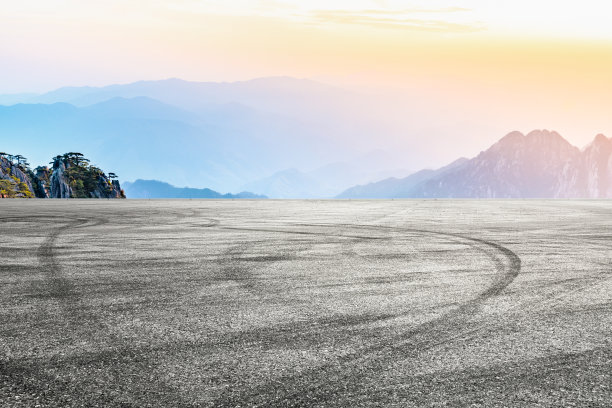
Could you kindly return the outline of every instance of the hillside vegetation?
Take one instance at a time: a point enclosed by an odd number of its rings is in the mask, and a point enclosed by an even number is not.
[[[51,167],[45,166],[39,166],[32,170],[26,158],[21,155],[16,155],[0,152],[0,198],[125,198],[125,194],[120,185],[116,175],[112,173],[107,174],[99,168],[90,164],[90,160],[85,158],[83,154],[76,152],[71,152],[55,156],[50,163]]]

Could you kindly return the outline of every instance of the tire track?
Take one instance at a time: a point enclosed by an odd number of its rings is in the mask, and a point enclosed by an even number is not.
[[[64,224],[52,230],[37,249],[36,254],[44,279],[33,285],[38,297],[51,299],[57,302],[59,313],[48,315],[56,330],[64,333],[63,342],[79,347],[83,342],[96,345],[94,353],[86,349],[43,358],[8,358],[0,355],[0,402],[4,387],[17,395],[22,394],[36,397],[37,406],[80,406],[77,395],[84,391],[78,388],[79,381],[73,378],[59,377],[55,373],[66,369],[76,371],[86,369],[85,376],[92,375],[93,370],[106,370],[111,369],[112,377],[124,375],[125,370],[132,371],[134,378],[154,368],[160,369],[157,362],[147,355],[153,348],[136,349],[125,345],[125,340],[111,330],[100,314],[88,307],[83,300],[83,294],[79,292],[73,282],[63,274],[63,269],[58,257],[57,242],[60,237],[70,231],[103,225],[110,221],[106,218],[84,218],[54,217],[25,217],[29,219],[34,218],[46,219],[55,224],[61,220]],[[191,406],[177,389],[165,383],[162,379],[150,378],[143,389],[150,392],[149,387],[161,393],[166,405],[175,403],[179,406]],[[100,404],[112,406],[125,406],[125,395],[113,391],[121,388],[120,384],[111,383],[103,390],[95,389],[99,394]],[[172,349],[167,345],[163,345],[162,350]]]
[[[497,272],[495,281],[474,298],[437,318],[422,324],[408,331],[338,358],[334,361],[294,375],[289,375],[252,389],[232,391],[228,391],[214,402],[214,406],[302,406],[325,405],[339,393],[349,394],[358,393],[361,385],[368,377],[377,376],[396,360],[416,358],[421,353],[473,334],[487,326],[473,321],[473,316],[484,302],[500,294],[515,278],[520,272],[521,262],[519,257],[511,250],[497,243],[478,238],[445,232],[402,228],[401,231],[432,236],[441,236],[454,241],[462,242],[473,248],[482,252],[490,258]],[[352,227],[376,229],[380,227],[356,225]],[[311,226],[339,227],[334,225],[311,225]]]
[[[239,284],[241,288],[249,292],[258,293],[257,288],[260,284],[258,283],[257,272],[276,263],[290,261],[297,259],[300,253],[304,252],[314,245],[313,242],[307,245],[303,245],[290,251],[276,250],[275,254],[271,256],[249,256],[248,251],[260,242],[243,241],[241,243],[231,246],[220,255],[216,262],[219,269],[208,281],[227,281]]]
[[[332,234],[318,232],[302,231],[275,229],[253,228],[233,227],[227,227],[220,227],[221,229],[254,232],[281,233],[289,234],[294,235],[310,235],[330,237],[347,238],[352,238],[360,240],[385,240],[389,238],[384,237],[374,237],[362,235],[354,235]]]
[[[62,274],[62,268],[57,258],[56,249],[56,243],[60,235],[61,235],[72,229],[97,226],[106,224],[109,220],[100,218],[88,219],[79,218],[72,221],[52,231],[35,252],[45,277],[44,282],[44,287],[39,288],[43,294],[38,297],[46,297],[76,301],[81,295],[76,291],[73,283]]]
[[[216,219],[210,218],[205,218],[203,219],[207,222],[204,224],[197,224],[193,223],[189,225],[190,227],[197,228],[210,228],[218,226],[220,223],[220,221]]]
[[[214,275],[214,281],[220,281],[233,282],[237,284],[242,288],[248,291],[252,291],[254,287],[254,271],[250,267],[245,267],[239,259],[244,255],[247,250],[251,245],[246,241],[237,245],[231,246],[226,250],[216,262],[219,268],[219,273]]]
[[[256,243],[244,241],[227,249],[221,256],[217,263],[220,268],[219,274],[215,276],[215,280],[236,282],[244,289],[251,292],[255,292],[256,282],[256,270],[276,262],[294,260],[297,254],[282,253],[279,255],[271,256],[262,258],[263,262],[253,265],[253,261],[258,259],[251,259],[246,256],[247,251]],[[224,226],[219,229],[252,232],[281,233],[285,233],[293,235],[314,235],[323,236],[326,238],[346,238],[347,240],[342,243],[344,248],[348,245],[353,246],[358,242],[370,239],[387,239],[385,238],[375,238],[364,236],[341,235],[335,234],[319,233],[304,231],[292,231],[258,228],[252,228],[230,227]],[[295,251],[296,253],[303,252],[316,244],[312,243]],[[218,223],[210,226],[216,226]]]
[[[58,238],[61,234],[73,228],[84,224],[82,220],[77,220],[57,228],[51,232],[37,250],[37,255],[38,261],[42,269],[45,277],[44,282],[44,287],[38,288],[42,290],[42,294],[37,295],[37,297],[47,297],[61,299],[74,300],[78,295],[75,290],[73,284],[61,274],[61,266],[57,259],[55,245]]]

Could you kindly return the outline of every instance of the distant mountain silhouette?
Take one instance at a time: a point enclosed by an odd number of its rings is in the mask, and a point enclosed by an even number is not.
[[[338,198],[366,198],[370,199],[383,198],[401,198],[410,197],[413,189],[420,183],[438,176],[448,171],[456,168],[462,165],[469,160],[465,158],[461,158],[446,166],[436,170],[424,169],[400,179],[393,177],[364,185],[360,185],[350,188],[338,195]]]
[[[194,112],[206,110],[211,106],[237,103],[263,111],[280,114],[293,114],[296,110],[306,108],[307,112],[315,108],[320,114],[340,99],[347,101],[354,97],[351,92],[310,80],[287,77],[267,77],[235,82],[198,82],[175,79],[140,81],[128,84],[119,84],[100,87],[65,87],[40,95],[13,95],[12,99],[24,103],[37,103],[50,104],[60,102],[66,102],[79,107],[92,105],[118,97],[126,98],[147,97]]]
[[[279,171],[270,176],[243,185],[242,189],[261,193],[273,198],[333,198],[339,192],[356,183],[372,181],[391,174],[410,174],[406,170],[385,168],[386,163],[390,162],[389,155],[382,151],[376,150],[347,161],[331,163],[313,170],[304,172],[294,168]],[[386,169],[376,171],[372,169]]]
[[[294,168],[277,172],[268,177],[265,177],[259,180],[245,184],[243,189],[264,193],[270,197],[275,198],[311,198],[324,196],[326,191],[319,195],[322,189],[315,179],[307,174]]]
[[[27,101],[40,95],[33,93],[17,93],[15,94],[10,94],[0,95],[0,105],[5,105],[7,106],[22,103]]]
[[[41,95],[20,94],[0,96],[0,102],[23,102],[12,106],[0,106],[0,134],[6,135],[4,147],[10,151],[20,151],[27,142],[31,160],[38,162],[47,160],[48,151],[81,151],[102,167],[115,169],[123,178],[134,179],[145,175],[149,178],[166,180],[173,184],[235,191],[248,183],[268,177],[282,169],[322,167],[327,164],[351,158],[371,149],[356,148],[358,133],[354,121],[342,117],[355,98],[350,92],[313,81],[283,77],[228,83],[191,82],[175,79],[98,87],[66,87]],[[363,180],[353,179],[328,193],[333,196],[343,189]],[[365,141],[370,135],[364,128],[360,137]]]
[[[0,103],[23,102],[12,106],[0,106],[0,133],[5,151],[23,151],[25,143],[31,162],[47,162],[48,151],[79,151],[89,156],[98,167],[114,169],[124,179],[148,178],[165,180],[175,185],[210,188],[219,191],[239,191],[244,189],[276,198],[339,197],[348,198],[457,197],[610,197],[610,140],[601,134],[583,151],[571,145],[555,132],[535,131],[525,136],[517,131],[509,134],[489,149],[469,161],[461,160],[438,170],[424,170],[403,178],[403,162],[367,158],[350,162],[379,146],[385,135],[379,122],[360,121],[367,97],[313,81],[286,77],[275,77],[229,83],[192,82],[175,79],[98,87],[66,87],[42,95],[20,94],[0,96]],[[375,182],[389,176],[398,177]]]
[[[155,180],[143,180],[139,179],[133,182],[125,182],[123,187],[128,197],[138,199],[231,199],[260,199],[268,197],[247,192],[243,192],[236,194],[223,194],[207,188],[202,189],[190,188],[185,187],[181,188],[173,186],[167,183]]]
[[[230,149],[227,145],[247,146],[251,152],[258,153],[257,146],[251,146],[257,142],[245,134],[213,124],[199,124],[194,122],[200,119],[187,120],[189,113],[168,105],[168,110],[160,103],[154,104],[144,97],[128,100],[115,98],[109,101],[86,107],[79,108],[66,103],[46,104],[22,104],[6,107],[0,106],[0,134],[6,135],[5,150],[16,151],[25,143],[30,147],[30,159],[34,162],[47,162],[48,151],[80,151],[92,158],[93,162],[103,168],[112,168],[123,177],[134,179],[144,174],[152,178],[171,177],[168,181],[195,186],[234,189],[243,184],[245,175],[253,173],[263,175],[275,168],[261,169],[255,160],[241,160],[239,149]],[[152,114],[146,113],[153,108]]]
[[[512,132],[473,159],[460,162],[434,172],[422,171],[403,179],[388,179],[365,186],[355,186],[337,196],[343,198],[543,198],[612,198],[612,140],[599,134],[592,143],[583,150],[576,148],[554,131],[536,130],[526,135],[519,132]]]
[[[91,115],[118,118],[149,119],[179,121],[192,124],[201,123],[201,118],[196,114],[159,101],[148,97],[141,96],[132,98],[116,97],[82,108],[83,112],[90,113]]]

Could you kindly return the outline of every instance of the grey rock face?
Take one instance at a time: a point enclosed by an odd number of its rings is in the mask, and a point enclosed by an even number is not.
[[[6,157],[0,157],[0,179],[11,180],[12,184],[17,181],[25,183],[32,195],[41,198],[74,198],[74,191],[71,186],[67,171],[75,164],[69,160],[65,160],[65,156],[56,156],[52,168],[38,167],[34,170],[27,168],[22,168],[12,163]],[[92,198],[126,198],[117,180],[112,180],[99,169],[85,166],[76,171],[77,192],[80,184],[82,198],[83,182],[87,183],[87,190],[92,188],[89,181],[85,181],[89,175],[94,174],[99,175],[97,182],[92,191],[86,193]],[[86,176],[81,176],[84,171]],[[24,192],[24,186],[20,189]],[[111,174],[112,178],[116,176]]]
[[[572,145],[555,132],[542,130],[532,132],[525,136],[518,132],[511,133],[487,150],[468,162],[465,166],[442,177],[425,182],[414,191],[414,196],[421,197],[509,198],[612,198],[612,141],[602,135],[598,135],[592,143],[582,151]]]
[[[3,157],[0,157],[0,179],[11,180],[15,177],[21,182],[25,183],[30,191],[34,192],[32,181],[28,175],[17,166],[13,164],[7,159]]]
[[[415,190],[416,196],[427,197],[503,198],[523,198],[554,197],[559,194],[560,176],[568,162],[576,160],[581,152],[555,132],[543,131],[534,131],[525,136],[518,132],[512,132],[460,168],[437,179],[428,181]]]
[[[67,165],[62,159],[54,161],[53,170],[50,179],[50,198],[69,198],[73,197],[73,191],[68,182],[66,175]],[[89,193],[89,198],[126,198],[120,186],[119,181],[115,180],[110,180],[106,175],[101,175],[98,179],[97,185],[95,189]]]
[[[585,188],[589,197],[596,198],[607,198],[612,197],[612,139],[608,139],[603,135],[599,134],[595,139],[583,152],[583,169]]]
[[[38,198],[50,198],[50,191],[49,180],[50,180],[48,168],[44,167],[40,167],[35,170],[34,176],[33,183],[36,183],[37,187],[36,192]]]
[[[598,134],[593,142],[583,150],[573,146],[557,133],[545,130],[537,130],[525,135],[519,132],[512,132],[474,158],[440,174],[433,174],[415,184],[409,185],[407,189],[401,189],[402,185],[407,185],[410,178],[398,180],[386,180],[364,187],[359,191],[362,197],[366,197],[377,189],[389,193],[384,197],[377,191],[379,198],[409,197],[414,198],[612,198],[612,139]]]
[[[72,190],[66,181],[64,174],[66,170],[65,164],[61,161],[57,161],[59,162],[54,163],[54,168],[53,172],[50,177],[50,198],[70,198],[72,195]]]
[[[96,189],[90,193],[90,198],[121,198],[121,189],[117,180],[110,182],[109,179],[101,175],[98,180],[98,184]]]
[[[2,157],[0,157],[0,179],[10,179],[10,164],[8,160]]]
[[[98,180],[98,186],[94,191],[90,193],[91,198],[108,198],[106,199],[115,198],[124,198],[120,185],[118,180],[114,180],[110,181],[107,177],[101,176]]]
[[[118,180],[114,180],[110,183],[112,184],[113,188],[112,187],[113,194],[111,198],[125,198],[125,195],[122,189]]]

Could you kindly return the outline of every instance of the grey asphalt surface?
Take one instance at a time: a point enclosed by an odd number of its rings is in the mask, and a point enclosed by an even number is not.
[[[405,406],[612,406],[612,201],[466,200],[327,201],[87,200],[0,200],[0,406],[319,406],[324,407]]]

